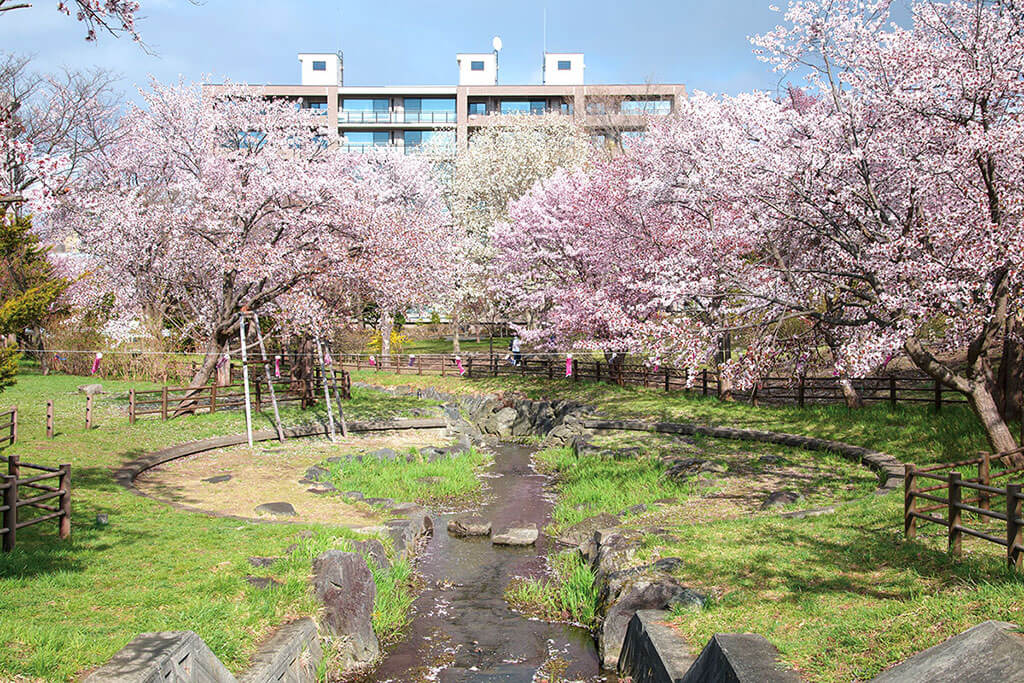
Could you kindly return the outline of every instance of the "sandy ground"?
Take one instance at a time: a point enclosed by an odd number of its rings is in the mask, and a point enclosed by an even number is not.
[[[216,513],[255,518],[264,517],[299,523],[313,522],[358,528],[379,524],[382,518],[364,503],[347,503],[342,496],[308,493],[309,485],[298,483],[307,469],[334,455],[387,447],[399,451],[414,447],[448,444],[442,429],[399,431],[350,436],[333,444],[325,439],[301,438],[284,443],[264,442],[251,449],[245,446],[214,450],[173,461],[145,472],[136,479],[136,486],[147,495]],[[297,517],[275,517],[259,515],[254,511],[257,505],[272,502],[288,502],[296,509]],[[202,481],[220,475],[230,475],[231,480],[215,483]]]

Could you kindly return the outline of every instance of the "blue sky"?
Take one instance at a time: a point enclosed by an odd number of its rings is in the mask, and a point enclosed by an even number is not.
[[[547,50],[585,52],[587,83],[683,82],[690,90],[731,93],[754,89],[775,89],[779,78],[753,57],[747,37],[772,28],[781,17],[768,9],[772,0],[537,1],[525,0],[424,2],[420,1],[206,0],[196,6],[185,0],[141,0],[143,9],[139,28],[154,55],[147,54],[128,39],[101,35],[98,44],[85,43],[83,25],[56,12],[56,0],[35,0],[35,7],[0,14],[0,49],[33,55],[37,70],[99,65],[122,73],[124,89],[130,93],[152,75],[161,80],[201,80],[205,74],[253,83],[295,83],[298,79],[298,51],[344,51],[346,85],[452,84],[456,78],[455,52],[489,51],[492,35],[499,34],[505,45],[500,57],[501,83],[539,83],[543,44],[542,15],[547,10]]]

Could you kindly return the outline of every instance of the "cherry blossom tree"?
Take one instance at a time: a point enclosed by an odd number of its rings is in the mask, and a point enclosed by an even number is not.
[[[61,1],[57,3],[57,10],[68,16],[74,15],[77,20],[86,24],[86,41],[97,41],[97,30],[105,31],[114,36],[124,32],[137,42],[141,40],[135,26],[136,16],[140,8],[140,3],[132,0],[76,0],[72,2]],[[33,7],[32,3],[22,0],[0,0],[0,18],[5,12]]]
[[[155,84],[144,95],[146,108],[132,108],[125,117],[123,136],[100,157],[92,160],[68,209],[68,219],[81,238],[83,251],[97,259],[118,283],[116,295],[133,300],[135,311],[174,321],[198,343],[205,357],[191,384],[204,385],[226,345],[237,334],[239,315],[243,308],[260,311],[322,270],[324,245],[346,252],[356,238],[349,220],[354,185],[338,155],[330,153],[313,116],[289,103],[267,100],[259,89],[228,84],[219,94],[203,96],[197,86]]]

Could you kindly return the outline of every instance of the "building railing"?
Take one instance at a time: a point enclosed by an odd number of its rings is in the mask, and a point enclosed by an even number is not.
[[[457,115],[455,111],[432,112],[418,112],[406,111],[404,114],[404,123],[453,123],[457,121]]]
[[[338,114],[339,123],[386,123],[397,122],[397,117],[392,111],[347,111],[341,110]]]

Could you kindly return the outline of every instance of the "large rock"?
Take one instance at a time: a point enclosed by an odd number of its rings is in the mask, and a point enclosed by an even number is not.
[[[630,529],[599,529],[593,533],[590,539],[580,546],[580,552],[587,561],[599,582],[609,575],[636,565],[638,551],[643,547],[643,533]]]
[[[610,669],[616,669],[629,622],[638,610],[654,609],[659,610],[667,609],[675,605],[683,605],[699,609],[705,602],[704,596],[684,586],[672,577],[653,569],[649,571],[626,570],[623,577],[612,575],[602,591],[602,607],[605,615],[599,634],[599,646],[602,665]]]
[[[394,461],[397,457],[396,452],[390,448],[381,448],[367,453],[367,457],[375,458],[379,460]]]
[[[393,543],[396,555],[403,558],[412,558],[418,539],[433,532],[433,521],[422,509],[410,513],[407,518],[385,521],[385,528]]]
[[[933,647],[927,649],[884,672],[874,679],[872,683],[907,683],[921,681],[932,683],[950,683],[964,681],[975,683],[999,683],[1024,680],[1024,636],[1010,629],[1017,628],[1014,624],[997,621],[986,621]]]
[[[371,621],[376,591],[376,586],[366,561],[360,553],[331,550],[320,554],[313,562],[313,587],[316,598],[323,606],[321,621],[324,631],[331,637],[335,652],[344,671],[373,661],[380,653],[379,641],[373,630]]]
[[[595,531],[617,527],[621,522],[619,518],[609,513],[602,513],[583,520],[565,529],[557,538],[558,542],[566,545],[579,546],[593,537]]]
[[[364,540],[351,542],[351,547],[354,552],[360,553],[375,564],[380,570],[387,570],[392,566],[385,547],[381,541],[374,538]]]
[[[91,384],[79,385],[77,388],[78,392],[88,395],[96,395],[104,393],[102,384],[96,383]]]
[[[492,415],[485,424],[485,431],[501,438],[508,438],[512,436],[512,429],[515,422],[518,417],[517,411],[512,407],[504,407]]]
[[[500,532],[492,535],[492,543],[496,545],[523,546],[532,545],[538,540],[539,534],[536,524],[531,523],[529,524],[514,526]]]
[[[460,537],[469,536],[485,536],[491,533],[491,522],[478,514],[472,514],[460,515],[449,520],[447,526],[448,533],[454,536]]]
[[[783,507],[798,501],[803,497],[799,494],[791,491],[777,491],[770,494],[766,498],[760,507],[763,510]]]

